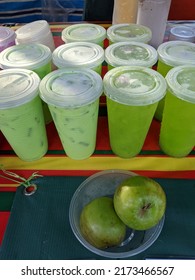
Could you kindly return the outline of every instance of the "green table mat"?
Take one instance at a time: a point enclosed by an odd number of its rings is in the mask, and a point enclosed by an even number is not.
[[[70,227],[69,220],[69,206],[71,198],[76,189],[87,177],[71,177],[44,177],[33,180],[38,186],[37,192],[30,196],[23,195],[23,185],[17,189],[14,199],[9,220],[0,251],[0,259],[18,259],[23,260],[27,259],[31,260],[42,259],[47,260],[51,259],[56,260],[61,259],[104,259],[94,254],[81,245],[74,235]],[[152,246],[142,253],[129,259],[143,259],[149,256],[183,256],[188,258],[195,257],[195,243],[194,239],[195,233],[195,180],[170,179],[156,179],[163,187],[167,196],[167,207],[164,227],[159,237]]]

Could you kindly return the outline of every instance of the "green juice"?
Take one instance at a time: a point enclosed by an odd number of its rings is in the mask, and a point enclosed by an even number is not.
[[[35,69],[34,68],[34,72],[38,74],[41,79],[42,79],[48,74],[52,71],[52,67],[51,62],[50,62],[45,65],[39,68]],[[45,124],[50,124],[48,123],[52,122],[52,117],[47,104],[43,101],[42,102],[43,113],[44,115]]]
[[[62,144],[65,151],[68,156],[74,159],[84,159],[90,157],[93,153],[95,148],[96,142],[96,132],[98,116],[99,100],[96,101],[88,105],[79,108],[71,109],[61,108],[50,105],[49,106],[52,116],[60,138]]]
[[[163,43],[159,46],[157,50],[159,58],[157,67],[157,71],[162,75],[165,77],[170,70],[175,67],[185,65],[191,65],[195,66],[195,44],[186,41],[170,41]],[[160,121],[162,120],[163,111],[164,109],[164,105],[166,97],[160,101],[156,111],[155,114],[155,118]]]
[[[174,157],[183,157],[189,154],[193,148],[195,143],[195,127],[194,123],[195,115],[195,104],[190,103],[180,99],[173,95],[169,92],[167,92],[166,99],[166,105],[164,111],[163,121],[161,125],[161,130],[159,143],[162,150],[167,154]],[[191,117],[194,115],[194,118]]]
[[[45,65],[35,69],[33,71],[39,75],[40,79],[41,79],[46,76],[46,75],[52,71],[52,66],[50,61],[49,63],[48,63]]]
[[[107,98],[108,120],[110,145],[115,154],[123,158],[130,158],[137,155],[141,151],[157,106],[159,100],[164,96],[166,89],[166,83],[164,78],[157,72],[147,67],[129,66],[120,66],[108,71],[104,77],[104,91]]]
[[[29,44],[19,44],[6,49],[0,55],[0,63],[3,69],[10,69],[14,68],[23,69],[28,69],[33,71],[39,75],[40,79],[41,79],[49,73],[51,72],[52,68],[52,64],[51,62],[52,58],[52,54],[50,50],[47,46],[41,44],[31,43]],[[46,105],[43,101],[42,105],[46,124],[52,121],[51,115],[48,108],[47,103]]]
[[[167,91],[163,115],[161,126],[159,143],[162,150],[167,154],[174,157],[183,157],[188,155],[192,150],[195,144],[195,127],[194,123],[195,117],[195,79],[194,81],[195,73],[195,67],[185,66],[181,67],[176,67],[170,71],[166,79],[169,85],[169,90]]]
[[[157,71],[163,76],[165,77],[168,72],[174,67],[169,65],[168,65],[163,62],[160,60],[159,59],[157,67]],[[161,121],[162,120],[163,110],[164,110],[165,96],[163,99],[159,101],[155,114],[156,115],[154,115],[157,120]]]
[[[40,78],[36,73],[30,70],[13,68],[14,69],[7,69],[0,71],[0,128],[5,137],[19,158],[25,161],[32,161],[40,159],[47,151],[48,147],[46,131],[41,100],[39,96],[39,90]]]
[[[159,60],[158,63],[157,67],[157,71],[163,76],[165,77],[169,70],[170,70],[174,67],[173,66],[165,64],[163,61]]]
[[[41,97],[48,105],[59,136],[64,149],[68,157],[77,160],[85,159],[91,156],[95,149],[99,102],[99,98],[102,93],[102,81],[101,76],[92,70],[86,69],[64,69],[59,69],[47,75],[40,83],[40,93]]]
[[[92,68],[91,69],[96,72],[100,75],[102,74],[102,64],[99,65],[99,66]]]
[[[12,108],[0,110],[0,128],[5,137],[19,158],[25,161],[32,161],[40,159],[47,151],[48,148],[47,139],[42,108],[41,101],[38,95],[36,98],[29,102],[20,106]]]
[[[144,143],[145,139],[156,109],[157,103],[144,106],[130,106],[118,103],[108,98],[107,99],[108,114],[109,124],[109,129],[110,141],[111,147],[114,153],[119,156],[125,158],[129,158],[137,155],[141,150]]]

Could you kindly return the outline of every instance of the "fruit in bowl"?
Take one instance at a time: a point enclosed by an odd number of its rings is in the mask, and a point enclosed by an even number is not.
[[[144,231],[156,226],[160,221],[165,213],[166,205],[166,196],[162,187],[155,181],[147,177],[135,175],[127,178],[118,185],[116,186],[113,197],[101,196],[92,200],[83,207],[80,217],[80,230],[85,240],[95,247],[103,249],[115,246],[120,246],[124,240],[128,229]]]
[[[91,244],[97,248],[105,248],[119,245],[124,239],[126,232],[126,227],[124,223],[120,219],[117,215],[114,209],[113,203],[113,199],[109,197],[100,197],[93,200],[84,207],[81,213],[80,220],[80,227],[84,237]]]
[[[143,252],[153,244],[156,240],[160,234],[163,228],[165,219],[165,214],[161,219],[156,225],[152,227],[147,230],[135,230],[130,228],[126,225],[126,234],[123,241],[118,245],[110,245],[106,248],[98,248],[91,244],[87,237],[84,237],[80,224],[81,214],[86,205],[90,203],[95,199],[103,197],[107,197],[111,198],[114,204],[114,195],[118,187],[127,179],[134,177],[139,175],[128,170],[116,169],[111,169],[98,172],[90,176],[83,181],[76,190],[72,197],[70,204],[69,211],[69,219],[71,228],[75,236],[82,245],[91,252],[103,257],[115,259],[121,259],[131,257],[139,254]],[[105,226],[103,223],[103,231]],[[93,220],[95,217],[93,215]]]
[[[114,196],[114,207],[117,214],[124,223],[129,227],[136,230],[146,230],[156,225],[160,221],[163,216],[165,212],[166,206],[166,196],[164,191],[160,185],[155,181],[147,177],[141,176],[134,176],[127,179],[120,184],[115,191]]]

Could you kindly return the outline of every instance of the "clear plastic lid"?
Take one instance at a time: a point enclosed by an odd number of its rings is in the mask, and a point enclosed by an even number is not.
[[[11,68],[13,69],[8,69],[0,71],[0,109],[4,109],[16,107],[26,103],[32,100],[33,98],[39,94],[39,87],[40,79],[38,75],[34,72],[26,69],[21,69]]]
[[[152,32],[151,32],[150,28],[147,27],[142,25],[131,23],[128,23],[124,24],[117,24],[110,26],[107,30],[107,38],[112,42],[117,43],[115,42],[128,41],[134,41],[138,42],[147,43],[151,40],[152,36]]]
[[[94,43],[86,42],[75,42],[66,44],[60,46],[55,49],[52,56],[53,62],[58,68],[60,68],[68,66],[68,67],[91,68],[99,66],[104,60],[104,51],[102,47]]]
[[[12,40],[14,41],[16,37],[16,34],[11,28],[7,27],[0,27],[0,46],[1,46]]]
[[[193,42],[195,41],[195,31],[191,28],[188,26],[180,25],[182,26],[176,26],[171,28],[170,31],[169,39],[170,41],[175,40],[179,40]]]
[[[148,67],[152,67],[157,61],[158,57],[156,49],[149,45],[144,43],[134,42],[117,42],[119,43],[112,44],[106,48],[105,53],[105,61],[109,64],[114,67],[120,66],[131,65],[141,66]]]
[[[62,31],[62,35],[61,37],[64,42],[69,42],[82,41],[95,43],[99,43],[103,41],[106,37],[106,29],[103,27],[99,25],[95,24],[81,23],[83,24],[74,24],[67,27]]]
[[[41,44],[37,44],[33,43],[34,44],[26,44],[15,45],[4,50],[0,53],[0,64],[3,69],[14,68],[23,68],[31,70],[37,69],[42,66],[48,63],[52,58],[52,54],[50,50],[47,46]]]
[[[195,66],[189,65],[185,65],[181,66],[178,66],[173,68],[168,72],[166,76],[166,80],[168,85],[168,87],[172,94],[183,100],[193,103],[195,103]]]
[[[162,43],[158,48],[157,50],[159,59],[166,64],[171,66],[173,67],[182,65],[186,64],[190,64],[195,65],[195,44],[190,42],[180,41],[170,41],[168,42]]]
[[[78,69],[65,68],[59,69],[54,71],[47,75],[43,78],[40,84],[40,95],[43,100],[47,103],[55,106],[67,108],[73,108],[83,106],[91,103],[97,99],[102,93],[103,89],[103,85],[101,76],[94,71],[89,69]]]
[[[128,105],[139,106],[152,104],[157,102],[163,98],[166,92],[166,86],[167,88],[166,82],[162,75],[156,71],[146,67],[136,66],[122,66],[114,68],[106,73],[103,80],[104,86],[104,92],[106,96],[115,101],[122,104]]]
[[[17,42],[21,44],[24,43],[26,43],[34,41],[36,42],[37,41],[43,37],[47,36],[51,31],[49,25],[47,21],[43,20],[37,20],[39,21],[34,21],[30,23],[24,25],[16,30]]]

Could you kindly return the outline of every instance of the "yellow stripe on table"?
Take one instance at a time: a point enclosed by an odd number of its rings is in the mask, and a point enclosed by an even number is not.
[[[48,170],[98,170],[118,169],[133,170],[159,171],[178,171],[195,170],[195,157],[174,158],[170,157],[153,157],[155,156],[144,157],[140,156],[129,159],[123,159],[118,157],[112,156],[108,157],[102,156],[93,156],[88,159],[84,160],[73,160],[65,156],[59,157],[54,156],[50,157],[47,156],[37,161],[31,162],[25,162],[16,157],[10,157],[2,157],[1,162],[6,170],[36,170],[34,171]]]

